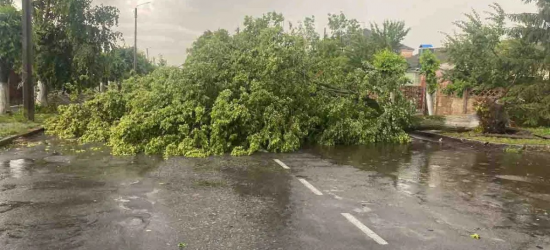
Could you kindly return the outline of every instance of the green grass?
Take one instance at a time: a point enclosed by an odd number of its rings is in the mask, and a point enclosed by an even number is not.
[[[50,117],[54,115],[52,114],[37,113],[35,116],[35,121],[33,122],[29,121],[24,117],[22,113],[18,112],[11,115],[0,115],[0,139],[5,137],[23,133],[28,131],[32,129],[40,127],[43,122]]]
[[[550,136],[550,127],[541,127],[537,128],[522,128],[526,130],[527,130],[536,135],[545,136]]]
[[[464,132],[460,133],[454,132],[444,132],[443,135],[461,139],[466,139],[479,141],[484,142],[503,144],[522,145],[550,145],[550,140],[540,139],[519,139],[503,138],[484,136],[483,134],[472,132]]]
[[[511,146],[504,148],[504,150],[503,151],[507,153],[522,153],[522,149],[517,147]]]

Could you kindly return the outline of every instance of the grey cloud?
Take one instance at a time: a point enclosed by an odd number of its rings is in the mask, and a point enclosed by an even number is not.
[[[138,23],[139,21],[138,47],[143,49],[161,47],[157,49],[151,49],[152,53],[163,53],[170,64],[181,64],[186,56],[186,50],[198,36],[206,30],[215,30],[222,28],[233,31],[241,24],[245,15],[257,16],[270,11],[282,12],[286,19],[295,23],[307,16],[316,16],[318,32],[322,32],[327,23],[327,14],[343,11],[348,17],[356,19],[367,26],[372,22],[381,22],[385,19],[391,19],[404,20],[412,30],[403,43],[415,48],[422,43],[431,43],[437,46],[441,46],[444,36],[442,32],[452,32],[453,28],[452,22],[463,18],[463,14],[470,12],[472,7],[483,12],[495,0],[336,0],[280,0],[276,1],[260,0],[153,0],[153,4],[140,7]],[[94,3],[102,3],[117,6],[121,11],[119,31],[123,32],[127,42],[133,41],[133,7],[138,3],[146,2],[148,0],[95,0]],[[499,2],[506,11],[513,12],[531,11],[535,9],[533,5],[525,5],[519,0],[500,0]]]

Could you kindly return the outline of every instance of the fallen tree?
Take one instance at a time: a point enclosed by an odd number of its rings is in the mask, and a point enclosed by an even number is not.
[[[282,16],[272,13],[257,19],[247,18],[243,30],[232,36],[225,30],[204,33],[193,45],[183,68],[161,67],[149,75],[125,80],[121,92],[111,89],[82,104],[74,104],[60,107],[58,116],[48,121],[46,127],[49,133],[65,138],[78,138],[82,142],[107,142],[113,149],[113,154],[122,155],[141,153],[201,157],[217,154],[247,155],[263,149],[272,152],[288,152],[296,150],[306,143],[318,143],[327,145],[346,144],[364,144],[380,142],[406,142],[410,139],[404,130],[410,123],[411,107],[398,90],[404,82],[406,63],[403,57],[387,50],[381,51],[374,55],[371,63],[365,62],[358,66],[347,56],[355,44],[352,39],[364,39],[354,35],[361,30],[350,28],[338,36],[322,39],[304,35],[304,31],[312,30],[303,26],[285,33],[282,27]]]

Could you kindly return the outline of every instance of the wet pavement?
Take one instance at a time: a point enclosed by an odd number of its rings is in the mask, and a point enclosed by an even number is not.
[[[550,154],[531,153],[517,154],[488,149],[415,141],[408,145],[384,145],[355,147],[314,147],[290,154],[258,154],[248,157],[212,157],[204,159],[173,158],[168,160],[148,156],[115,157],[109,155],[109,149],[101,145],[83,145],[42,135],[0,151],[0,249],[18,250],[41,249],[342,249],[550,249]],[[291,169],[285,169],[273,160],[278,159]],[[480,239],[470,238],[471,234],[479,234]],[[382,246],[376,237],[388,244]],[[361,226],[371,231],[360,231]]]

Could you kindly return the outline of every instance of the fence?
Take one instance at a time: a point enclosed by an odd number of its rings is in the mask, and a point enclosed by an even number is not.
[[[425,106],[424,103],[425,99],[424,98],[424,91],[422,86],[404,86],[400,88],[406,99],[407,99],[411,101],[415,104],[417,111],[422,112],[422,109],[423,111]]]
[[[434,111],[435,115],[447,116],[452,115],[468,115],[475,114],[475,103],[477,98],[500,98],[504,93],[503,89],[494,89],[477,91],[467,92],[463,93],[462,97],[455,95],[447,95],[440,90],[447,86],[446,84],[442,84],[437,92],[436,92],[434,100]],[[425,96],[424,86],[403,86],[401,89],[405,97],[416,105],[418,112],[426,113]]]

